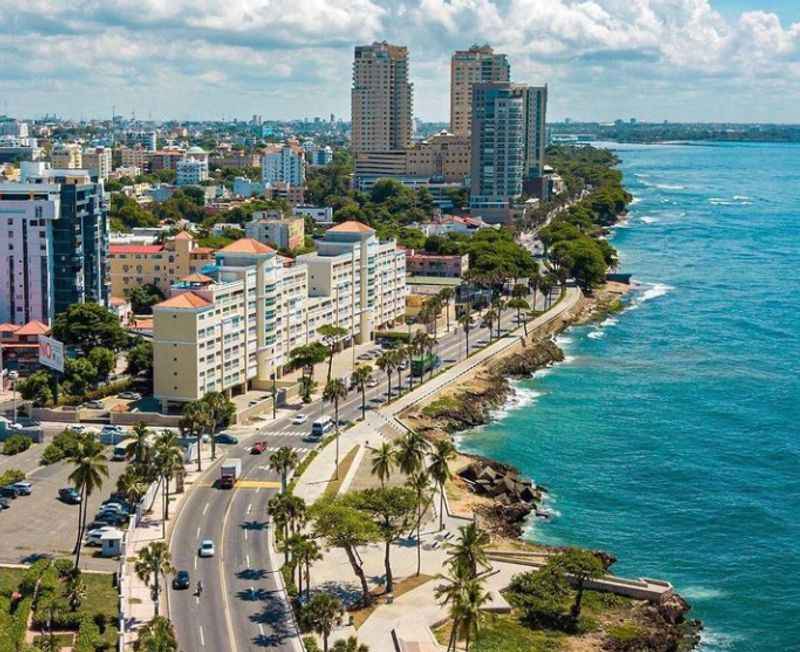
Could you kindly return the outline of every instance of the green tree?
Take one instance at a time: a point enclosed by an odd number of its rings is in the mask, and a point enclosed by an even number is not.
[[[65,311],[56,316],[53,325],[53,336],[68,346],[75,346],[85,352],[95,347],[103,347],[116,352],[125,347],[128,341],[128,337],[115,314],[98,304],[94,303],[78,303],[72,305]]]
[[[148,464],[150,457],[150,432],[144,422],[138,422],[134,427],[132,431],[133,439],[126,447],[126,458],[133,461],[138,465],[142,467]]]
[[[87,596],[87,589],[82,577],[82,574],[79,568],[73,568],[67,573],[64,595],[72,612],[77,611]]]
[[[377,449],[373,449],[371,460],[371,474],[378,477],[381,483],[381,487],[385,487],[385,482],[389,479],[396,462],[396,457],[394,449],[390,443],[384,441]]]
[[[154,541],[139,551],[137,558],[134,564],[134,570],[137,576],[151,591],[151,597],[154,603],[154,618],[158,616],[161,590],[161,578],[173,574],[175,570],[171,562],[171,555],[166,541]]]
[[[334,416],[336,431],[336,479],[338,479],[339,471],[339,405],[340,401],[346,398],[348,391],[346,384],[340,379],[331,379],[328,382],[323,393],[323,401],[334,404]]]
[[[197,468],[198,472],[202,471],[201,454],[202,439],[205,434],[212,430],[214,423],[213,418],[208,409],[207,405],[201,401],[191,401],[184,406],[182,415],[179,424],[179,428],[184,436],[192,436],[196,438],[197,452]]]
[[[305,573],[305,586],[306,600],[310,599],[310,567],[312,562],[322,559],[321,549],[319,545],[312,537],[307,534],[295,534],[293,538],[292,554],[293,558],[297,564],[298,570],[298,589],[302,593],[302,577]]]
[[[124,495],[130,510],[133,510],[138,503],[147,492],[147,483],[141,472],[133,465],[129,465],[121,475],[117,479],[116,489]]]
[[[92,386],[96,384],[98,375],[97,370],[88,358],[69,358],[65,360],[64,370],[65,374],[64,387],[66,392],[73,396],[80,397],[84,396]]]
[[[388,390],[387,397],[390,401],[392,397],[391,384],[391,376],[396,364],[394,356],[388,350],[379,356],[376,361],[376,365],[386,374],[388,383]]]
[[[416,505],[414,491],[406,487],[384,487],[379,489],[373,488],[351,493],[346,496],[354,507],[368,514],[375,520],[384,544],[384,561],[386,576],[386,593],[392,593],[394,588],[390,554],[392,544],[399,539],[413,521]]]
[[[439,520],[439,528],[441,531],[444,527],[443,519],[444,517],[444,496],[446,483],[452,476],[449,466],[450,461],[456,458],[456,450],[450,439],[440,439],[435,442],[431,454],[431,459],[428,468],[428,473],[439,488],[440,497]]]
[[[395,459],[401,472],[407,475],[411,475],[423,469],[426,455],[430,449],[430,443],[421,435],[414,431],[410,431],[397,442],[396,447]]]
[[[88,499],[94,492],[102,489],[103,477],[108,477],[107,457],[102,452],[103,446],[91,435],[82,435],[78,441],[77,450],[67,458],[68,464],[72,466],[72,470],[69,476],[69,480],[78,492],[81,498],[79,506],[77,536],[74,552],[75,556],[75,569],[79,568],[81,548],[88,511]]]
[[[477,577],[479,569],[487,570],[491,568],[486,551],[490,541],[489,534],[478,526],[474,521],[467,525],[459,527],[459,535],[454,544],[448,544],[449,553],[447,563],[451,568],[458,569],[462,568],[466,570],[469,576],[473,578]]]
[[[303,401],[307,403],[311,401],[311,393],[314,387],[313,377],[314,375],[314,366],[326,360],[328,356],[328,350],[326,346],[318,342],[297,347],[291,350],[289,354],[290,359],[288,368],[293,370],[298,369],[302,369],[301,385]]]
[[[212,434],[231,424],[234,420],[236,412],[235,405],[221,392],[212,391],[207,393],[202,397],[201,401],[205,406],[208,413]],[[216,458],[216,439],[212,435],[211,439],[212,451],[212,460]]]
[[[169,519],[170,493],[170,483],[177,473],[183,473],[183,450],[180,445],[176,434],[169,430],[163,430],[156,440],[154,447],[154,464],[158,474],[161,478],[163,483],[162,498],[162,505],[164,532],[166,523]]]
[[[127,353],[127,373],[135,377],[140,376],[146,377],[151,385],[153,376],[153,350],[152,343],[141,338]]]
[[[137,315],[147,315],[152,314],[152,306],[166,299],[163,293],[157,286],[150,284],[144,284],[144,285],[126,289],[124,292],[125,296],[131,304],[132,312]]]
[[[318,328],[318,333],[322,338],[322,342],[327,348],[328,365],[326,382],[330,382],[331,378],[333,357],[340,342],[347,336],[348,332],[346,328],[330,324],[326,324]]]
[[[116,356],[113,351],[102,347],[95,347],[90,350],[88,358],[90,363],[93,365],[96,371],[96,382],[102,381],[106,381],[114,370],[116,366]]]
[[[24,400],[32,401],[34,407],[45,407],[53,403],[54,398],[51,387],[53,381],[49,372],[41,370],[33,373],[27,378],[17,383],[16,388]]]
[[[527,301],[521,298],[514,298],[507,302],[508,307],[516,310],[517,323],[522,321],[524,329],[524,334],[527,338],[527,317],[530,306]],[[524,320],[522,319],[522,310],[526,311]]]
[[[417,563],[417,568],[416,575],[419,576],[421,572],[421,526],[422,518],[426,509],[432,498],[430,476],[423,470],[415,473],[408,478],[407,483],[408,487],[414,491],[417,512],[415,521],[416,531]]]
[[[458,322],[464,330],[465,338],[465,357],[469,357],[469,336],[475,322],[471,308],[469,305],[458,319]]]
[[[340,621],[343,614],[343,609],[340,600],[331,594],[318,593],[301,610],[300,620],[303,625],[319,634],[323,640],[323,652],[328,652],[328,639],[333,629]]]
[[[332,648],[332,652],[369,652],[369,647],[365,644],[359,643],[356,637],[351,636],[346,639],[340,639],[335,642]]]
[[[299,456],[292,448],[284,446],[270,456],[269,463],[269,468],[280,474],[281,480],[281,492],[286,494],[287,488],[287,480],[289,472],[296,467],[299,462]]]
[[[546,627],[559,622],[564,602],[571,593],[569,584],[564,575],[549,561],[543,568],[514,576],[509,586],[509,600],[511,604],[525,612],[525,620],[532,625]]]
[[[606,571],[605,567],[598,556],[591,551],[579,549],[570,549],[558,555],[554,562],[556,567],[570,578],[576,587],[576,596],[569,615],[576,624],[580,617],[583,595],[587,581],[602,577]]]
[[[373,369],[371,365],[358,365],[353,371],[351,379],[354,384],[358,386],[362,396],[362,419],[366,418],[366,386],[372,374]]]
[[[362,591],[362,604],[367,605],[370,601],[370,593],[362,561],[357,551],[358,548],[380,540],[381,533],[376,524],[368,515],[352,506],[346,497],[324,499],[316,503],[311,510],[314,534],[324,540],[326,546],[341,548],[346,554],[353,571],[360,583]]]
[[[143,626],[139,629],[135,649],[138,652],[178,652],[178,646],[177,641],[172,623],[165,617],[157,616]]]
[[[439,291],[438,296],[444,309],[446,316],[447,331],[450,332],[450,302],[455,298],[455,293],[452,288],[446,287]]]

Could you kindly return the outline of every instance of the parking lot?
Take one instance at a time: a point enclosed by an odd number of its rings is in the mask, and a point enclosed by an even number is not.
[[[62,461],[49,466],[39,467],[38,460],[45,444],[37,444],[25,453],[2,460],[4,467],[11,466],[18,468],[33,466],[33,471],[29,473],[28,479],[33,485],[32,495],[20,496],[10,502],[10,508],[0,512],[0,562],[11,563],[29,563],[39,556],[71,556],[77,530],[78,505],[68,505],[58,499],[58,490],[69,485],[68,477],[72,469],[68,464]],[[87,523],[91,521],[99,506],[116,487],[116,482],[127,463],[108,461],[109,477],[103,479],[103,489],[88,499],[89,512]],[[98,548],[86,547],[82,554],[82,565],[90,569],[108,571],[115,570],[117,563],[113,560],[99,557]],[[112,449],[108,446],[105,451],[110,460]],[[27,458],[21,457],[32,452]]]

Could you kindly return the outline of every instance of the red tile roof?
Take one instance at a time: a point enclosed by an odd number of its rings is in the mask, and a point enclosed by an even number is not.
[[[0,324],[0,332],[16,332],[21,326],[17,324],[5,323]]]
[[[274,249],[252,238],[242,238],[219,250],[219,253],[235,253],[256,254],[273,253]]]
[[[47,334],[51,329],[45,324],[37,320],[32,320],[20,328],[14,334],[20,336]]]
[[[210,302],[191,291],[188,291],[172,297],[162,302],[158,303],[155,307],[166,308],[202,308],[210,305]]]
[[[109,245],[109,255],[132,254],[153,254],[162,252],[164,249],[164,245]]]

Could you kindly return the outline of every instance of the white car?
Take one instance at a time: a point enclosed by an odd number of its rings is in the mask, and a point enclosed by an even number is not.
[[[102,543],[102,538],[103,534],[116,528],[109,526],[107,527],[103,527],[91,530],[86,535],[84,543],[88,546],[100,546]]]
[[[202,541],[199,547],[198,552],[199,557],[213,557],[215,554],[215,548],[214,543],[211,539],[207,539]]]
[[[371,388],[375,388],[379,385],[379,381],[376,378],[372,377],[368,380],[367,385],[367,387]]]
[[[293,417],[292,422],[293,424],[297,425],[304,424],[307,420],[308,419],[307,415],[303,414],[298,414]]]

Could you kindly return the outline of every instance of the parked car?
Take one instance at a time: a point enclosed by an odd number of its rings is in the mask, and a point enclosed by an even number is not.
[[[265,441],[260,441],[254,443],[250,450],[251,454],[261,454],[265,451],[267,446]]]
[[[378,386],[379,385],[379,381],[374,377],[370,377],[368,381],[367,382],[367,387],[370,388],[374,388]]]
[[[308,416],[304,414],[298,413],[293,417],[292,422],[293,424],[298,425],[304,424],[307,420]]]
[[[186,570],[179,570],[174,576],[172,581],[172,585],[173,589],[178,590],[188,589],[190,586],[190,573]]]
[[[8,485],[0,487],[0,497],[8,498],[12,499],[16,499],[22,493],[13,485]]]
[[[68,504],[79,504],[81,501],[81,497],[77,490],[71,487],[59,489],[58,495],[60,499],[64,502]]]
[[[26,480],[22,480],[11,485],[16,488],[20,495],[31,495],[32,491],[32,483]]]
[[[129,520],[128,515],[113,511],[100,511],[95,517],[95,521],[103,524],[114,526],[121,526],[126,524]]]
[[[215,554],[215,548],[214,543],[211,539],[207,539],[202,541],[199,547],[198,552],[199,557],[213,557]]]
[[[215,436],[215,443],[220,444],[234,445],[239,443],[239,440],[236,436],[229,433],[224,432]]]
[[[118,396],[121,399],[135,401],[139,401],[142,397],[140,393],[131,391],[124,391],[118,394]]]
[[[112,526],[103,526],[99,528],[89,530],[86,535],[84,541],[85,545],[90,546],[100,546],[102,542],[102,538],[103,534],[114,529]]]
[[[126,505],[118,502],[104,502],[101,507],[101,511],[114,511],[118,513],[125,514],[129,514],[129,511]]]
[[[103,401],[99,400],[89,400],[83,406],[89,409],[105,409],[105,405]]]

